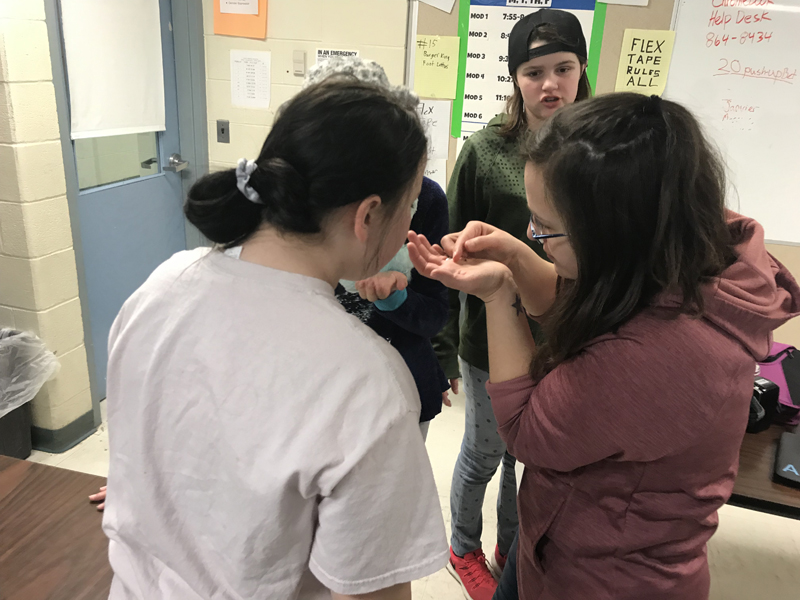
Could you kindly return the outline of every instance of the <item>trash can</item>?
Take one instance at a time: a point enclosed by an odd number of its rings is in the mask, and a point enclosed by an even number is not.
[[[57,373],[59,366],[57,359],[34,334],[10,329],[0,329],[0,454],[23,459],[31,454],[31,409],[30,402],[46,382]]]
[[[29,457],[32,451],[31,428],[32,424],[31,413],[31,403],[27,402],[0,418],[0,455],[9,456],[14,458],[25,459]]]

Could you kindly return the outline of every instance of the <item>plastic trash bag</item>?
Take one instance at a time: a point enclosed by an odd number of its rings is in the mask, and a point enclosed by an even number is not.
[[[35,334],[9,329],[0,329],[0,418],[33,399],[44,384],[58,372],[60,365],[54,354],[46,348],[43,342]]]

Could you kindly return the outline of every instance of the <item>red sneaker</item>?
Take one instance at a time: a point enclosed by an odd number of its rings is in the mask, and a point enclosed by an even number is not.
[[[497,583],[486,565],[486,560],[481,548],[462,557],[457,556],[453,551],[451,546],[450,553],[450,560],[446,568],[460,584],[466,598],[470,600],[491,600],[497,587]]]
[[[501,578],[507,560],[507,555],[500,554],[499,550],[499,546],[496,545],[493,557],[488,561],[488,567],[497,581]]]

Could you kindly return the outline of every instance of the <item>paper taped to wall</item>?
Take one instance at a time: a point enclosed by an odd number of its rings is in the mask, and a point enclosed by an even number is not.
[[[318,48],[316,52],[316,64],[321,64],[334,57],[359,57],[360,55],[358,50],[328,49]]]
[[[433,160],[428,160],[424,175],[439,184],[445,191],[447,187],[446,178],[446,159],[431,159]]]
[[[456,0],[420,0],[429,5],[439,9],[447,13],[451,13]]]
[[[415,68],[414,77],[414,89],[422,97],[455,99],[458,69],[460,37],[455,36],[439,36],[417,35]]]
[[[624,34],[615,90],[619,92],[624,91],[636,92],[648,95],[661,95],[664,91],[667,80],[676,32],[668,30],[650,30],[626,29]]]
[[[252,10],[249,6],[251,0],[228,0],[228,10],[222,10],[225,0],[213,0],[214,15],[213,20],[214,35],[225,35],[258,39],[266,38],[268,4],[268,0],[257,0],[255,12],[242,12],[238,10],[231,10],[231,7]]]
[[[258,15],[258,0],[220,0],[220,12],[230,14],[239,14]]]
[[[270,102],[271,68],[271,53],[267,51],[230,50],[231,70],[231,104],[238,107],[268,109]]]
[[[429,140],[428,159],[447,159],[449,151],[449,131],[451,111],[451,102],[447,100],[422,100],[417,109]]]

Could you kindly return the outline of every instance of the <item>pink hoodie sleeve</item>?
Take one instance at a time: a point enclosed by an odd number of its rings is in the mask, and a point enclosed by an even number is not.
[[[740,381],[724,371],[726,365],[712,366],[718,373],[698,372],[688,376],[692,364],[701,364],[714,349],[708,346],[688,348],[678,339],[666,339],[650,348],[631,339],[612,338],[591,346],[550,373],[537,385],[527,376],[498,384],[487,384],[500,433],[511,453],[524,464],[566,472],[613,456],[627,461],[652,461],[677,452],[696,442],[714,418],[719,406],[712,407],[698,400],[698,377],[709,375],[716,381],[727,381],[731,388],[721,390],[733,399],[747,394]],[[681,357],[671,364],[663,358],[671,356]]]
[[[524,464],[566,472],[610,457],[634,461],[651,461],[679,451],[709,432],[715,419],[729,415],[732,432],[743,428],[736,418],[746,419],[755,361],[767,355],[772,331],[800,311],[800,288],[788,270],[765,250],[763,228],[751,219],[729,212],[729,224],[739,240],[736,250],[737,260],[705,290],[706,310],[702,320],[683,316],[667,319],[657,311],[674,309],[674,303],[666,296],[662,304],[642,312],[615,333],[593,340],[581,353],[558,366],[536,385],[528,376],[487,386],[500,431],[512,454]]]

